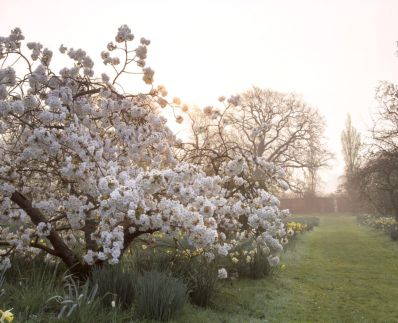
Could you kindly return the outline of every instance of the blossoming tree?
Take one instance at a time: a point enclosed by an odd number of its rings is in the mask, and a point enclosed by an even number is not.
[[[117,264],[136,237],[160,231],[171,236],[185,236],[193,246],[202,249],[210,259],[217,253],[226,255],[232,246],[248,236],[255,237],[257,242],[267,248],[272,259],[274,253],[281,250],[280,240],[286,234],[277,198],[262,189],[251,175],[254,169],[261,168],[271,181],[281,182],[281,170],[266,161],[237,156],[222,163],[219,176],[207,176],[199,166],[177,161],[172,148],[177,140],[166,124],[167,120],[159,114],[160,108],[167,105],[164,88],[152,86],[154,73],[145,63],[149,41],[142,37],[137,47],[130,49],[134,36],[129,28],[125,24],[119,28],[114,42],[109,43],[101,55],[103,62],[115,72],[112,78],[106,74],[96,77],[94,73],[94,61],[81,49],[68,48],[62,45],[59,50],[74,63],[56,73],[50,68],[54,53],[39,43],[27,43],[30,59],[21,45],[24,37],[19,28],[14,29],[8,37],[0,37],[0,221],[1,267],[8,267],[12,254],[33,255],[45,252],[47,256],[60,258],[75,274],[82,276],[88,275],[93,265]],[[118,82],[121,75],[140,74],[150,90],[146,93],[126,93]]]

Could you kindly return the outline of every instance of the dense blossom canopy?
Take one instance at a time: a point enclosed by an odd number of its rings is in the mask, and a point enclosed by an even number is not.
[[[159,114],[159,109],[167,105],[165,88],[152,86],[154,71],[145,64],[149,40],[142,37],[137,48],[129,49],[135,37],[127,26],[123,24],[119,29],[114,42],[109,43],[101,55],[103,63],[114,70],[113,79],[106,74],[96,77],[94,71],[94,63],[84,50],[60,46],[59,51],[71,58],[72,64],[56,73],[50,68],[53,52],[39,43],[27,42],[30,58],[24,53],[22,42],[24,37],[20,29],[14,29],[8,37],[0,37],[0,213],[1,265],[8,266],[12,253],[31,254],[45,252],[51,257],[59,257],[71,268],[82,272],[91,265],[107,262],[115,265],[136,236],[161,231],[174,237],[185,237],[194,247],[202,250],[211,259],[216,253],[224,255],[241,240],[250,237],[267,250],[273,263],[277,262],[274,253],[282,249],[281,242],[285,234],[282,218],[286,212],[280,212],[278,199],[260,187],[254,175],[254,170],[261,168],[271,181],[281,182],[282,170],[262,158],[247,159],[239,155],[222,163],[218,176],[208,176],[196,165],[177,161],[173,153],[176,138],[166,125],[167,120]],[[119,76],[130,74],[142,74],[143,81],[150,87],[148,93],[125,93],[118,82]],[[180,102],[176,98],[171,106],[175,110]],[[188,109],[183,105],[182,112]]]

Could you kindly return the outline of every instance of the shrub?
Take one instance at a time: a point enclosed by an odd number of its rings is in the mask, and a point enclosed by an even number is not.
[[[120,265],[116,266],[105,266],[101,268],[98,267],[93,269],[91,280],[94,284],[98,286],[98,295],[102,300],[103,304],[111,307],[112,301],[124,308],[130,307],[133,302],[134,296],[134,281],[132,272],[124,271]]]
[[[168,321],[177,315],[182,309],[188,297],[188,290],[185,284],[179,279],[158,271],[150,271],[144,273],[139,277],[135,286],[136,300],[136,309],[138,314],[142,317],[149,319],[153,319],[161,321]]]

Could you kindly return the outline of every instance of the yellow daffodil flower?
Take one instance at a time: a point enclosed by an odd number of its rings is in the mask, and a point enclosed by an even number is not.
[[[0,323],[11,322],[12,322],[14,318],[14,314],[10,311],[13,309],[11,309],[4,311],[0,310],[1,317],[0,318]]]

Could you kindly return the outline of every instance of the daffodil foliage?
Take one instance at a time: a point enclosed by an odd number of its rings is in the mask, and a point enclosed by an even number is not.
[[[211,259],[217,254],[226,255],[233,246],[249,236],[270,249],[270,257],[282,248],[280,242],[286,231],[281,220],[285,213],[280,211],[278,199],[257,185],[253,170],[260,168],[276,183],[280,182],[281,170],[271,164],[237,155],[222,164],[220,175],[208,177],[198,165],[178,162],[173,153],[176,139],[160,112],[160,108],[178,109],[179,99],[169,104],[164,97],[167,93],[163,86],[153,87],[154,70],[146,66],[147,49],[151,41],[143,38],[137,41],[129,28],[125,24],[119,28],[114,42],[110,42],[100,56],[104,64],[103,69],[110,69],[112,73],[103,73],[98,77],[94,71],[94,62],[85,51],[61,45],[59,56],[64,55],[67,66],[57,72],[52,69],[53,52],[38,42],[23,43],[24,37],[19,28],[14,29],[8,37],[0,37],[0,213],[1,267],[8,267],[12,254],[31,255],[46,253],[49,258],[59,258],[78,274],[87,273],[92,265],[106,263],[115,264],[119,262],[125,251],[138,236],[160,232],[173,237],[185,237],[192,246],[201,250]],[[141,84],[147,91],[126,92],[120,79],[127,76],[136,79],[137,75],[145,82]],[[187,111],[187,107],[183,106],[181,112]]]

